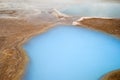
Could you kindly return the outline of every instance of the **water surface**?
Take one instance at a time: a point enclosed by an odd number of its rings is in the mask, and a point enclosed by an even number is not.
[[[86,16],[93,17],[109,17],[116,18],[120,18],[120,3],[92,3],[94,4],[90,3],[87,3],[83,4],[78,4],[72,5],[66,8],[66,6],[64,10],[60,10],[63,12],[70,15]]]
[[[27,73],[25,76],[25,80],[97,80],[106,73],[110,71],[115,70],[120,68],[120,60],[119,62],[120,54],[120,40],[116,38],[100,32],[94,31],[87,29],[70,26],[59,26],[54,28],[53,28],[47,32],[41,35],[35,37],[25,44],[24,47],[30,58],[30,60],[28,68]]]

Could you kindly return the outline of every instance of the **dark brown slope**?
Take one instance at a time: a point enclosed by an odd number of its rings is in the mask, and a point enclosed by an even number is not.
[[[74,25],[83,26],[83,27],[90,28],[96,30],[105,32],[109,34],[114,35],[118,37],[120,37],[120,19],[114,19],[110,18],[112,19],[108,18],[84,18],[84,17],[74,22]]]
[[[49,28],[53,26],[53,24],[48,23],[39,25],[39,27],[37,26],[31,25],[33,24],[26,22],[28,21],[21,19],[23,20],[19,19],[6,19],[2,18],[1,20],[0,18],[0,80],[21,80],[22,76],[23,76],[28,59],[24,51],[21,46],[22,46],[22,44],[28,40],[28,38],[32,37],[33,36],[41,33],[45,31]]]

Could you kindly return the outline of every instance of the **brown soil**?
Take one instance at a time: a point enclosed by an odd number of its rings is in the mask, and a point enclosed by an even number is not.
[[[21,80],[25,70],[25,68],[27,64],[28,59],[27,56],[21,46],[22,46],[25,41],[32,36],[35,35],[39,34],[46,31],[49,28],[53,26],[53,24],[48,23],[39,25],[39,27],[31,24],[32,23],[28,23],[26,20],[16,19],[6,19],[2,18],[4,19],[0,19],[0,80]]]
[[[79,24],[76,25],[81,26],[87,28],[94,29],[95,30],[102,31],[115,36],[120,37],[120,19],[111,19],[97,18],[87,18],[79,21],[75,21]]]
[[[115,70],[117,71],[113,71],[105,75],[101,80],[120,80],[120,70]]]

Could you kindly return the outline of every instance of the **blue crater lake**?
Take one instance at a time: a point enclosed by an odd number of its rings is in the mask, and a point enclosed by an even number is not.
[[[98,80],[105,74],[113,70],[120,69],[120,40],[112,36],[110,36],[107,34],[83,28],[81,28],[73,26],[58,26],[51,29],[47,32],[39,35],[35,37],[30,40],[24,45],[24,49],[25,49],[30,59],[28,67],[24,80]]]

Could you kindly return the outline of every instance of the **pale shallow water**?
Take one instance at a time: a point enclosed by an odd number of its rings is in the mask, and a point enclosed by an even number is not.
[[[70,26],[60,26],[53,28],[47,32],[38,36],[35,37],[29,41],[24,45],[24,49],[25,49],[30,58],[30,63],[29,61],[28,69],[25,76],[24,80],[99,80],[101,76],[102,76],[108,72],[112,71],[113,70],[120,69],[120,60],[119,62],[120,56],[120,40],[116,38],[103,33],[87,29]]]
[[[118,3],[99,3],[93,4],[88,3],[84,4],[80,4],[76,5],[78,4],[72,5],[63,10],[60,10],[63,12],[70,15],[86,16],[95,17],[107,17],[120,18],[120,4]]]

